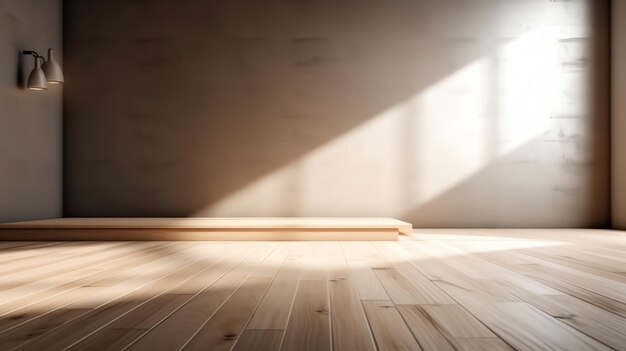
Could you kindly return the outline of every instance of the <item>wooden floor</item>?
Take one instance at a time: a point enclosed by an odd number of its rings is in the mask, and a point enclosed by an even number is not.
[[[626,350],[626,233],[597,230],[459,230],[419,230],[394,242],[0,242],[0,350],[11,350],[404,350]]]

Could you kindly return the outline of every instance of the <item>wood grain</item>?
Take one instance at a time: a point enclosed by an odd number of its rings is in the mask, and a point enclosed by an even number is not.
[[[331,350],[329,308],[327,286],[327,281],[304,280],[299,282],[294,302],[290,319],[285,334],[285,338],[282,350],[299,350],[303,351],[324,350]]]
[[[30,350],[179,350],[183,349],[288,350],[626,350],[626,274],[626,233],[600,230],[459,229],[445,230],[421,229],[394,242],[255,242],[0,242],[0,349]]]
[[[411,224],[391,218],[59,218],[53,219],[8,223],[0,223],[0,240],[217,240],[221,241],[236,240],[372,240],[397,240],[399,233],[408,234],[412,228]]]

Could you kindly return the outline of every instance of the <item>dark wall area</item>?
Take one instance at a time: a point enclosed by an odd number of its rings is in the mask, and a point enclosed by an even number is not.
[[[43,92],[36,92],[25,90],[24,85],[33,66],[33,58],[20,55],[21,50],[34,50],[43,55],[49,47],[54,48],[59,61],[62,61],[62,2],[58,0],[0,0],[0,222],[56,217],[62,217],[62,86],[50,86],[48,90]]]
[[[65,216],[393,216],[423,226],[598,226],[608,223],[608,90],[607,1],[511,1],[301,0],[165,1],[149,0],[65,0],[65,70],[72,83],[65,86]]]
[[[612,0],[612,16],[611,21],[612,29],[611,36],[612,60],[611,75],[612,89],[611,102],[612,106],[611,117],[611,137],[612,143],[611,152],[612,158],[611,162],[612,180],[612,213],[611,218],[613,227],[626,230],[626,115],[626,69],[623,64],[623,58],[626,53],[626,0]]]

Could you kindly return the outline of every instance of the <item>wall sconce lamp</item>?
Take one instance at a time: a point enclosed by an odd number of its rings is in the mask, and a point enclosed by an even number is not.
[[[34,51],[23,51],[23,55],[30,55],[34,57],[34,68],[30,74],[27,83],[27,88],[31,90],[47,90],[47,83],[54,84],[59,84],[64,82],[64,76],[59,64],[54,58],[54,53],[52,49],[48,49],[48,60],[45,60],[43,56]]]

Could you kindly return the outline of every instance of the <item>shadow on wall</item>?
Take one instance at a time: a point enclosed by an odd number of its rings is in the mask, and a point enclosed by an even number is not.
[[[28,75],[27,74],[29,73],[25,73],[24,62],[25,59],[21,52],[18,52],[17,57],[18,57],[16,61],[17,63],[16,74],[16,86],[20,89],[25,89]]]
[[[471,188],[478,193],[524,192],[536,183],[544,166],[552,169],[553,182],[568,177],[568,187],[580,189],[571,206],[571,195],[556,191],[545,194],[558,216],[545,223],[512,210],[499,216],[503,223],[526,225],[568,225],[578,220],[581,226],[604,222],[605,209],[596,214],[568,213],[567,208],[589,201],[589,193],[600,194],[594,204],[602,208],[607,197],[601,184],[605,177],[604,114],[593,111],[598,102],[588,95],[607,83],[596,79],[599,63],[592,58],[595,44],[593,12],[605,5],[592,2],[469,1],[465,2],[259,1],[205,2],[188,0],[175,3],[114,1],[66,2],[66,71],[75,81],[66,87],[65,216],[401,216],[415,224],[452,225],[486,225],[493,222],[490,204],[474,201],[477,212],[459,213],[465,200],[448,190],[470,176]],[[544,161],[538,165],[529,161],[509,183],[493,175],[488,165],[537,137],[553,138],[553,143],[531,143],[532,154]],[[574,144],[574,160],[591,160],[595,165],[573,175],[561,167]],[[422,214],[417,208],[432,200],[439,203]],[[532,208],[540,199],[529,197],[520,205]],[[498,204],[507,207],[514,198],[504,196]],[[445,220],[443,215],[457,216],[455,221]]]
[[[0,4],[0,222],[6,222],[58,217],[62,215],[62,141],[62,86],[52,87],[45,92],[34,92],[25,90],[29,75],[34,66],[34,58],[21,55],[22,50],[36,50],[40,52],[52,46],[62,55],[62,41],[61,0],[40,1],[36,0],[2,0]]]

